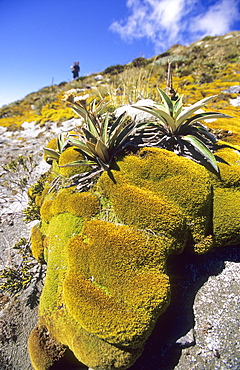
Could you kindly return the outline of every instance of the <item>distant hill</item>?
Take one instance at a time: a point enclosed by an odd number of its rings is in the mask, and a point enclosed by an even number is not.
[[[205,96],[218,94],[214,109],[223,110],[227,113],[238,116],[237,111],[229,100],[238,98],[238,89],[227,90],[231,87],[240,85],[240,32],[235,31],[222,36],[213,37],[208,36],[187,46],[176,44],[161,54],[149,59],[140,57],[125,65],[110,66],[100,73],[82,77],[70,82],[62,82],[57,85],[48,86],[29,94],[23,99],[0,108],[0,126],[4,126],[11,130],[18,129],[24,121],[34,121],[42,125],[48,121],[60,122],[74,117],[74,113],[61,101],[66,91],[73,89],[77,95],[84,95],[88,94],[87,103],[94,99],[99,100],[103,98],[110,100],[109,109],[113,110],[120,105],[136,102],[140,98],[160,99],[157,93],[157,86],[164,88],[166,81],[167,62],[172,61],[174,87],[185,96],[185,103],[189,104]]]

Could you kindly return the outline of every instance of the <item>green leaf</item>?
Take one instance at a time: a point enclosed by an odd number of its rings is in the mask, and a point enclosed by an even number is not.
[[[91,135],[95,137],[95,139],[99,137],[99,132],[98,132],[96,127],[89,116],[88,115],[86,122],[88,126],[88,130],[91,134]]]
[[[109,153],[108,149],[104,143],[100,140],[98,140],[95,148],[97,153],[98,153],[99,158],[105,163],[109,163],[108,162],[110,158],[109,157]]]
[[[176,128],[175,119],[163,110],[159,109],[157,109],[154,107],[152,107],[153,111],[157,114],[155,115],[159,115],[160,119],[165,123],[168,128],[170,128],[170,131],[173,132],[174,132]]]
[[[203,99],[197,102],[189,107],[183,109],[183,110],[179,115],[176,121],[176,127],[178,127],[191,115],[197,110],[201,108],[205,105],[212,99],[218,95],[214,95]]]
[[[95,113],[96,107],[96,99],[93,99],[91,103],[91,112]]]
[[[196,124],[192,126],[191,125],[191,129],[195,130],[197,134],[202,135],[208,138],[212,143],[216,143],[217,141],[217,140],[216,136],[207,130],[206,127],[205,127],[200,123],[198,123]]]
[[[103,121],[101,128],[101,137],[104,144],[107,144],[108,138],[107,132],[108,130],[109,116],[107,112],[105,119]]]
[[[64,134],[61,133],[58,137],[57,141],[58,147],[59,154],[60,153],[62,153],[62,150],[65,144]]]
[[[77,147],[83,151],[88,155],[92,157],[94,157],[93,154],[86,145],[85,143],[77,139],[73,138],[69,138],[69,140],[73,145]]]
[[[157,109],[153,108],[155,107],[139,106],[135,106],[133,105],[134,108],[144,111],[152,115],[158,119],[163,122],[164,125],[168,126],[168,122],[171,122],[171,124],[173,120],[172,118],[169,114],[164,111]]]
[[[183,107],[182,97],[179,97],[177,101],[174,103],[173,108],[173,117],[175,120],[182,111]]]
[[[112,125],[109,131],[109,136],[111,136],[111,135],[114,131],[115,129],[121,125],[122,126],[124,124],[125,120],[123,119],[126,115],[126,112],[123,112],[115,121]]]
[[[104,171],[108,171],[110,168],[110,163],[107,163],[103,162],[98,156],[97,161],[101,167]]]
[[[158,90],[162,98],[164,106],[165,106],[167,112],[171,117],[173,113],[173,103],[166,93],[161,89],[158,88]]]
[[[86,144],[90,151],[91,151],[91,155],[94,157],[98,156],[98,154],[96,150],[96,144],[93,143],[89,141],[86,141]]]
[[[56,151],[52,149],[48,148],[45,148],[43,149],[46,155],[52,159],[57,160],[57,162],[60,156],[60,154]]]
[[[191,135],[187,135],[180,138],[190,143],[195,149],[196,150],[210,163],[216,172],[219,172],[218,166],[216,161],[215,157],[205,144],[199,140],[195,137]]]
[[[106,107],[106,106],[110,104],[110,101],[106,102],[100,102],[96,108],[94,112],[94,114],[99,116],[100,115],[101,115]]]
[[[98,134],[97,137],[94,135],[87,129],[83,127],[82,130],[85,136],[88,141],[92,141],[95,145],[96,143],[98,138]]]
[[[86,110],[78,105],[74,104],[75,105],[71,107],[74,112],[85,120],[87,115],[87,114]]]
[[[195,115],[187,120],[186,122],[187,124],[191,124],[196,121],[201,120],[210,119],[217,118],[215,119],[222,118],[232,118],[232,117],[222,113],[214,112],[205,112],[207,113],[202,113]]]
[[[155,127],[159,127],[159,125],[154,122],[138,122],[140,123],[136,123],[136,128],[139,132],[140,131],[146,128]]]
[[[136,124],[135,122],[131,122],[127,126],[126,125],[116,139],[115,146],[116,147],[122,145],[127,138],[131,136],[136,128]]]
[[[109,136],[109,141],[108,145],[110,149],[111,148],[114,146],[115,142],[116,141],[118,136],[119,136],[121,131],[122,131],[125,125],[126,128],[125,124],[125,120],[122,120],[122,122],[120,122],[118,126],[114,125],[115,127],[115,128],[111,133],[111,135],[109,132],[110,138]]]
[[[68,163],[64,165],[58,166],[61,167],[72,167],[81,166],[96,165],[96,162],[85,160],[78,160],[80,161],[75,161]]]

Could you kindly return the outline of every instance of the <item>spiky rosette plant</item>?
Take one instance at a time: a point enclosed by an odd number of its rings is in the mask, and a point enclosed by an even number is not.
[[[75,175],[71,178],[77,186],[77,190],[84,190],[91,186],[93,178],[105,171],[110,171],[112,163],[119,154],[130,145],[135,145],[134,139],[134,135],[140,125],[134,120],[127,122],[126,112],[122,114],[112,122],[108,112],[103,114],[106,104],[100,103],[97,107],[94,100],[89,111],[81,104],[71,98],[67,100],[71,105],[72,109],[84,120],[79,134],[73,135],[69,135],[68,140],[68,144],[78,148],[82,153],[85,159],[72,162],[65,165],[65,167],[76,166],[89,166],[93,169],[87,172]]]
[[[209,164],[214,171],[218,172],[218,166],[213,152],[214,146],[218,139],[199,121],[214,118],[231,118],[230,116],[216,112],[206,112],[194,114],[198,110],[206,105],[212,99],[217,96],[216,95],[205,98],[188,107],[183,107],[183,99],[173,88],[170,81],[170,87],[167,83],[167,94],[162,89],[158,89],[163,103],[155,103],[151,106],[133,106],[134,108],[139,109],[148,113],[155,117],[155,122],[149,123],[150,139],[145,144],[149,146],[158,146],[176,153],[183,156],[188,157],[197,162],[205,165]]]
[[[57,138],[57,147],[56,149],[48,148],[47,147],[43,149],[45,154],[46,162],[50,164],[55,160],[57,163],[59,160],[59,158],[61,154],[64,150],[65,146],[67,143],[64,134],[61,133]]]

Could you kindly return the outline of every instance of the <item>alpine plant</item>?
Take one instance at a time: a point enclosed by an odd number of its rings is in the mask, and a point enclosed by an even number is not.
[[[71,100],[68,99],[74,112],[78,114],[83,120],[83,124],[79,133],[75,135],[69,135],[68,140],[68,145],[71,145],[80,149],[85,159],[72,162],[65,165],[65,167],[82,165],[91,167],[91,171],[85,172],[81,174],[74,175],[71,179],[78,190],[85,190],[91,186],[95,177],[100,175],[103,171],[110,171],[112,164],[119,154],[125,150],[129,145],[134,146],[134,135],[138,129],[143,124],[137,124],[135,120],[127,121],[126,113],[125,112],[113,121],[110,118],[109,113],[102,114],[107,104],[100,104],[97,107],[94,100],[90,110],[87,110],[86,107],[77,101]]]
[[[154,102],[153,106],[133,106],[136,108],[151,114],[156,119],[149,123],[149,140],[144,144],[148,146],[156,146],[174,152],[179,155],[187,157],[212,169],[217,172],[219,171],[216,159],[213,153],[214,145],[218,140],[213,134],[209,132],[207,127],[203,125],[200,121],[214,118],[231,118],[230,116],[216,112],[209,112],[197,113],[198,110],[203,107],[212,99],[217,96],[216,95],[205,98],[188,107],[184,107],[182,97],[171,88],[171,93],[167,94],[161,89],[158,89],[162,100],[161,104]]]

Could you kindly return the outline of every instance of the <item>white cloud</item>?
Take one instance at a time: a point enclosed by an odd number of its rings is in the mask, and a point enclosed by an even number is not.
[[[232,23],[238,20],[240,16],[239,8],[239,1],[233,0],[223,0],[219,1],[210,7],[205,13],[194,18],[194,25],[190,28],[194,32],[200,32],[206,35],[221,35],[229,32]]]
[[[154,45],[156,53],[157,52],[176,43],[182,43],[186,44],[206,35],[219,35],[228,32],[233,22],[237,20],[239,16],[238,5],[240,0],[217,0],[206,8],[206,2],[199,0],[127,0],[126,5],[130,11],[130,15],[126,19],[113,22],[110,27],[110,30],[119,34],[121,38],[127,41],[132,41],[135,39],[148,38]]]

